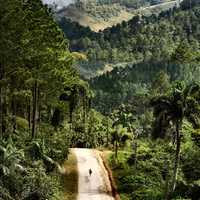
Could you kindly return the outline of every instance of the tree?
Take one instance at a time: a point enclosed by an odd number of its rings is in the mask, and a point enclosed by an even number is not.
[[[156,76],[152,83],[152,93],[155,94],[162,94],[166,93],[170,86],[170,79],[169,75],[164,72],[165,71],[161,71],[157,74],[156,75]]]
[[[115,152],[115,157],[117,160],[118,154],[118,148],[120,143],[124,143],[128,140],[132,138],[133,136],[128,133],[134,134],[133,133],[133,128],[131,123],[135,120],[133,116],[133,112],[130,105],[125,106],[123,103],[119,108],[119,109],[114,111],[112,114],[111,118],[113,119],[113,127],[114,129],[112,133]]]
[[[151,100],[150,104],[154,109],[154,115],[156,118],[157,126],[160,126],[158,130],[162,130],[164,128],[168,128],[172,125],[175,130],[174,134],[176,145],[174,164],[173,172],[170,187],[169,195],[167,195],[167,199],[171,199],[171,195],[172,195],[176,187],[177,176],[178,172],[180,157],[181,144],[182,132],[181,133],[182,128],[183,120],[186,119],[191,122],[194,128],[199,128],[199,121],[198,117],[200,116],[200,104],[199,100],[200,91],[200,87],[198,84],[194,83],[190,85],[186,86],[181,82],[177,82],[174,87],[170,95],[166,96],[162,96],[156,97]],[[160,133],[165,134],[165,130]],[[165,127],[162,126],[164,121]]]
[[[118,124],[114,126],[114,129],[112,133],[112,139],[114,146],[115,155],[115,159],[118,159],[118,151],[119,145],[122,141],[124,137],[125,139],[125,135],[126,137],[127,135],[126,140],[129,139],[128,133],[127,132],[127,128],[124,128],[122,124]]]
[[[31,129],[32,138],[36,137],[41,119],[47,112],[59,104],[59,95],[63,92],[64,88],[80,81],[77,72],[71,67],[75,56],[73,55],[66,49],[67,43],[62,32],[58,27],[47,7],[43,7],[41,0],[31,1],[20,1],[14,0],[12,1],[1,1],[1,16],[2,22],[1,30],[2,38],[0,42],[0,46],[1,50],[0,55],[0,133],[9,132],[4,130],[12,123],[14,128],[15,124],[15,119],[11,120],[9,119],[18,116],[25,118],[29,121],[29,126]],[[51,111],[47,113],[51,116]],[[9,118],[10,113],[12,117]]]
[[[191,44],[185,41],[181,42],[175,50],[171,58],[174,62],[183,64],[184,63],[199,63],[200,61],[200,55],[199,44],[198,42],[194,40]]]

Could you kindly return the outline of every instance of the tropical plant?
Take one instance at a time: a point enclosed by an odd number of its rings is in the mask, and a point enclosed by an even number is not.
[[[174,164],[173,173],[170,188],[169,195],[167,195],[167,199],[170,199],[172,194],[176,188],[176,184],[179,165],[180,157],[181,142],[182,134],[182,128],[183,120],[186,119],[191,122],[194,128],[199,128],[200,104],[199,98],[200,90],[200,86],[196,83],[186,86],[181,82],[177,82],[174,86],[170,95],[168,96],[162,96],[156,97],[151,100],[150,104],[154,109],[154,115],[156,119],[155,127],[154,131],[162,131],[158,134],[165,134],[167,128],[172,127],[176,130],[172,134],[175,139],[176,146]]]
[[[130,135],[129,135],[126,127],[122,127],[124,126],[121,124],[116,124],[118,125],[114,125],[114,129],[112,133],[112,140],[115,153],[115,157],[117,160],[118,156],[118,153],[119,145],[126,142],[127,140],[131,138]]]

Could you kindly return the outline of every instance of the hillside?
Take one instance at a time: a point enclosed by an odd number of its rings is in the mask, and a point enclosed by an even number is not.
[[[86,27],[88,26],[92,30],[96,32],[100,31],[117,24],[123,21],[128,21],[134,16],[138,14],[146,15],[150,15],[153,13],[157,14],[164,10],[167,10],[179,5],[179,0],[174,0],[152,1],[134,1],[134,0],[129,2],[127,1],[119,1],[119,4],[116,0],[112,3],[93,1],[81,1],[77,3],[71,4],[65,8],[61,9],[57,12],[57,18],[63,18],[70,19],[75,22],[77,22],[81,25]]]
[[[131,104],[132,106],[141,107],[135,112],[141,114],[141,108],[145,103],[148,97],[156,93],[157,90],[162,91],[165,86],[159,82],[164,80],[164,84],[168,85],[170,83],[174,81],[181,80],[189,84],[192,82],[196,82],[200,81],[200,71],[197,64],[178,64],[173,62],[155,61],[145,62],[139,64],[127,65],[123,68],[119,67],[114,68],[112,71],[96,77],[89,81],[91,87],[94,92],[95,96],[93,100],[93,107],[97,110],[103,113],[108,113],[108,109],[111,112],[116,109],[122,104]],[[154,90],[156,86],[156,90]]]
[[[170,11],[165,11],[159,14],[161,15],[141,16],[143,17],[136,16],[127,22],[108,28],[99,33],[95,33],[88,28],[84,28],[77,23],[62,18],[59,23],[66,36],[70,41],[70,49],[73,51],[78,51],[87,55],[89,61],[84,61],[79,63],[78,67],[83,75],[87,78],[90,78],[107,71],[111,71],[113,67],[120,66],[124,67],[128,64],[133,64],[155,60],[159,61],[163,60],[167,61],[171,59],[171,57],[175,51],[181,44],[186,47],[192,45],[191,49],[199,49],[199,31],[198,27],[199,21],[199,2],[195,0],[195,4],[182,3],[181,8],[177,8]]]
[[[102,112],[109,109],[114,109],[122,104],[133,103],[142,92],[144,96],[152,93],[152,85],[159,73],[162,72],[166,73],[170,82],[177,80],[183,80],[188,83],[195,81],[199,81],[200,72],[198,63],[200,59],[200,33],[198,28],[200,8],[200,2],[194,0],[195,4],[188,5],[188,1],[184,1],[182,5],[181,9],[174,10],[172,14],[166,12],[162,13],[158,18],[154,17],[150,18],[144,18],[140,21],[136,18],[134,18],[126,24],[120,25],[104,31],[104,44],[101,37],[101,45],[103,42],[104,47],[109,45],[105,42],[109,42],[111,49],[104,61],[106,63],[106,58],[109,59],[110,64],[105,65],[106,71],[100,74],[100,68],[96,72],[98,76],[90,80],[90,84],[96,95],[94,101],[94,105],[96,109]],[[101,51],[105,52],[105,48]],[[97,53],[101,53],[99,49]]]

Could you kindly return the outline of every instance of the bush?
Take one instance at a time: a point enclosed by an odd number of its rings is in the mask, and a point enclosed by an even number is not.
[[[17,116],[16,119],[16,124],[19,129],[27,130],[29,127],[28,121],[25,119],[21,117]]]
[[[28,200],[36,199],[39,200],[59,200],[62,192],[62,185],[61,178],[58,173],[54,169],[57,167],[58,163],[62,163],[66,158],[68,154],[69,139],[67,133],[69,132],[65,129],[61,129],[56,131],[50,126],[44,124],[44,125],[40,127],[40,132],[38,132],[37,139],[33,140],[30,139],[29,134],[26,130],[22,128],[17,130],[15,134],[10,134],[9,138],[0,141],[0,199],[7,200],[21,199]],[[18,123],[21,124],[20,126],[25,128],[27,124],[22,118],[18,118]]]

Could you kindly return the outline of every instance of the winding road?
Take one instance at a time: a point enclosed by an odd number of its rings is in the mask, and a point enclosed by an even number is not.
[[[74,148],[73,151],[75,154],[77,158],[78,170],[79,175],[78,182],[78,195],[77,200],[114,200],[113,196],[112,195],[111,185],[108,176],[108,174],[104,166],[101,158],[98,152],[98,151],[90,149],[84,149]],[[89,172],[90,167],[92,169],[92,173],[90,177]]]

